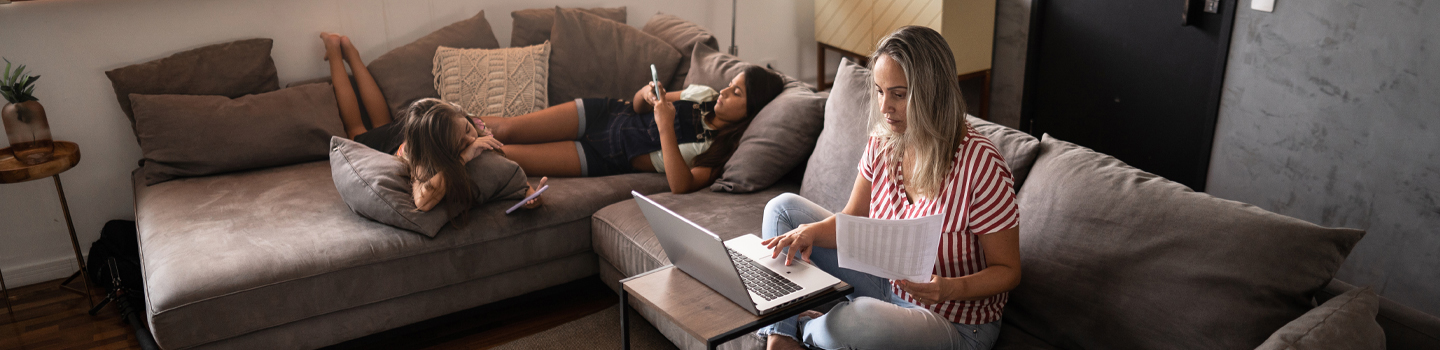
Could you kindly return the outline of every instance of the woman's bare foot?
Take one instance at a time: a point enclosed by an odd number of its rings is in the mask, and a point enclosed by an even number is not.
[[[343,36],[337,34],[326,32],[322,32],[320,35],[326,49],[326,53],[323,60],[329,61],[332,59],[339,60],[343,58],[342,40]]]
[[[340,43],[340,47],[346,59],[355,62],[361,62],[360,54],[356,48],[351,42],[348,36],[341,35],[339,38]]]
[[[806,347],[790,337],[776,334],[771,334],[768,339],[767,346],[767,350],[806,350]]]

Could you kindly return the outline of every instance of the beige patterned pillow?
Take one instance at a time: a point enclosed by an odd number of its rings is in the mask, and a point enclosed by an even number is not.
[[[550,45],[548,41],[543,44],[524,47],[495,49],[460,49],[440,46],[435,53],[433,71],[435,86],[442,100],[457,104],[470,113],[481,116],[516,116],[540,110],[548,106],[547,98]]]

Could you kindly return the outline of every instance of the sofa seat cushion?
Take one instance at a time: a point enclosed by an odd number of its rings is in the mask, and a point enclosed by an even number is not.
[[[999,335],[995,344],[992,349],[997,350],[1059,350],[1062,349],[1051,345],[1019,328],[1007,323],[1002,323]]]
[[[365,219],[350,211],[333,185],[328,162],[321,161],[224,175],[179,179],[151,186],[135,185],[136,214],[150,323],[158,343],[168,349],[189,348],[301,320],[478,279],[590,251],[588,224],[592,213],[609,204],[630,198],[629,190],[651,193],[667,190],[664,178],[657,174],[636,174],[597,178],[553,179],[543,208],[506,215],[502,212],[515,201],[495,201],[471,210],[465,227],[446,227],[434,239]],[[553,230],[561,225],[576,229]]]
[[[771,199],[785,192],[794,192],[798,190],[798,184],[783,182],[762,191],[745,194],[703,191],[680,195],[669,193],[648,196],[658,203],[727,240],[750,232],[759,237],[764,206]],[[670,263],[638,205],[634,200],[625,200],[608,206],[595,213],[592,225],[594,249],[603,261],[607,261],[625,276],[632,276]]]

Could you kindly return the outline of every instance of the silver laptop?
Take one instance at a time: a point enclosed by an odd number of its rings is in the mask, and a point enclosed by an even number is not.
[[[784,266],[784,256],[771,259],[771,250],[760,244],[761,240],[757,235],[747,234],[722,242],[718,236],[671,211],[637,192],[631,191],[672,263],[686,273],[756,315],[763,315],[835,286],[841,281],[816,267],[797,258],[791,266]]]

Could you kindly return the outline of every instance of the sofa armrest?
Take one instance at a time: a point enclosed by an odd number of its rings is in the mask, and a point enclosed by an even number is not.
[[[1381,297],[1379,313],[1376,320],[1384,330],[1388,349],[1440,349],[1440,318],[1422,312],[1395,302],[1387,298]],[[1317,305],[1323,303],[1336,296],[1357,287],[1337,279],[1333,280],[1315,296]]]

